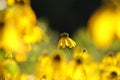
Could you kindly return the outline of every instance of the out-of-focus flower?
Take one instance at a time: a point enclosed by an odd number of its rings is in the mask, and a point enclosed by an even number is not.
[[[25,43],[30,44],[35,44],[37,42],[42,40],[43,34],[43,30],[38,26],[34,26],[36,27],[32,27],[34,28],[30,31],[26,31],[26,33],[23,37],[23,38],[25,42]]]
[[[20,37],[15,28],[9,25],[10,26],[5,26],[3,30],[3,33],[1,39],[1,40],[0,44],[1,42],[0,47],[8,51],[12,51],[14,53],[23,53],[23,54],[27,52],[27,47],[26,47],[24,42],[20,39]]]
[[[82,58],[83,60],[83,62],[90,62],[92,59],[87,50],[88,49],[83,48],[83,49],[79,47],[76,47],[73,52],[73,58]]]
[[[64,32],[64,33],[61,34],[60,39],[58,42],[58,46],[56,47],[61,48],[59,47],[65,48],[67,45],[70,49],[71,48],[76,46],[76,42],[74,41],[70,38],[69,39],[69,34]]]
[[[82,61],[80,62],[82,62],[82,66],[83,66],[86,79],[89,80],[99,80],[99,75],[97,71],[98,69],[98,63],[94,61],[87,50],[83,48],[82,50],[80,47],[76,47],[73,52],[73,59],[74,59],[78,62]],[[95,77],[92,76],[93,74],[94,76]],[[90,79],[88,79],[88,78],[89,78]]]
[[[117,55],[110,53],[108,53],[103,59],[101,63],[99,64],[100,74],[100,79],[105,80],[119,80],[119,77],[120,71],[118,63],[120,61],[117,59]]]
[[[83,57],[83,55],[87,53],[87,51],[84,47],[82,50],[79,46],[74,49],[73,56],[74,58],[79,57]]]
[[[105,4],[101,7],[94,13],[93,14],[90,18],[88,23],[89,31],[91,34],[91,36],[95,45],[99,48],[101,49],[105,49],[109,47],[115,38],[116,38],[120,39],[120,7],[119,3],[120,4],[119,0],[104,0],[105,2]]]
[[[50,57],[48,54],[42,55],[44,56],[39,57],[38,65],[36,65],[36,70],[35,74],[39,79],[44,80],[53,80],[51,79],[58,80],[66,80],[66,73],[64,72],[67,68],[67,65],[64,57],[62,52],[60,51],[55,51],[54,55],[52,56],[54,57]]]
[[[4,25],[3,25],[1,29],[0,27],[1,32],[0,37],[0,48],[4,49],[8,51],[11,51],[14,55],[17,61],[23,61],[27,60],[27,55],[28,51],[32,50],[31,49],[31,45],[37,43],[35,42],[40,42],[38,41],[42,40],[43,34],[44,33],[42,29],[38,26],[37,25],[37,20],[35,14],[30,6],[31,5],[29,5],[25,3],[24,0],[17,0],[17,1],[14,0],[12,1],[19,2],[6,9],[3,20]],[[8,1],[8,2],[10,1],[11,4],[11,1],[9,0]],[[21,1],[24,3],[23,5],[22,3]]]
[[[108,9],[100,9],[94,13],[90,19],[88,24],[89,30],[91,34],[91,36],[93,40],[93,41],[98,48],[102,49],[106,49],[106,47],[108,47],[112,42],[114,38],[114,33],[115,27],[114,23],[115,19],[114,16],[114,12],[112,10]]]
[[[39,57],[38,58],[38,62],[36,66],[35,72],[35,76],[40,79],[44,79],[43,80],[45,79],[48,80],[52,80],[53,75],[53,71],[51,63],[51,58],[49,54],[45,54]]]
[[[53,79],[56,80],[66,80],[66,75],[68,75],[64,72],[67,68],[67,66],[65,58],[62,52],[60,51],[56,51],[53,56],[51,63],[53,71]]]
[[[119,80],[119,76],[120,72],[119,68],[114,67],[116,66],[111,66],[109,67],[105,68],[107,69],[103,68],[100,72],[100,79],[103,80]]]
[[[107,80],[119,80],[119,78],[117,77],[119,77],[117,72],[113,71],[112,71],[107,78],[109,79]]]
[[[102,67],[112,66],[116,66],[117,64],[117,59],[115,55],[116,54],[110,53],[108,53],[102,60],[102,62],[101,62],[104,66]]]
[[[67,73],[68,77],[67,75],[67,80],[69,79],[70,80],[86,80],[86,75],[85,68],[83,66],[83,60],[82,62],[81,58],[75,58],[77,59],[73,59],[68,65],[69,66],[68,69]]]

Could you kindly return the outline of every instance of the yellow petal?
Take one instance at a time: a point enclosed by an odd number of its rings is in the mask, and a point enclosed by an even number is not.
[[[61,38],[58,42],[58,48],[63,47],[61,48],[65,48],[66,47],[65,38]]]
[[[75,47],[76,46],[76,42],[71,39],[72,38],[67,38],[67,40],[69,44],[69,48]]]

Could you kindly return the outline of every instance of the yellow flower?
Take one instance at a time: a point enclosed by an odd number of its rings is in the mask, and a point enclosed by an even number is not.
[[[108,53],[102,60],[102,64],[105,66],[103,67],[108,66],[116,66],[117,64],[117,58],[115,54],[114,56],[114,54],[110,52],[111,53]]]
[[[4,25],[3,33],[1,37],[0,46],[0,48],[2,48],[6,50],[16,54],[23,53],[23,54],[27,52],[27,47],[26,47],[24,42],[22,41],[24,40],[21,40],[19,35],[14,27],[11,26],[13,25],[6,25],[5,27]]]
[[[43,37],[44,33],[42,29],[38,26],[34,26],[33,29],[32,27],[30,31],[26,31],[25,33],[26,33],[23,37],[24,42],[28,44],[35,44],[37,42],[41,41]]]
[[[106,68],[105,66],[104,70],[103,68],[100,74],[100,76],[101,80],[119,80],[118,77],[119,79],[119,75],[120,73],[119,68],[114,67],[116,66],[110,66],[112,67],[108,67]]]
[[[64,32],[64,33],[61,34],[61,37],[59,41],[58,42],[58,46],[56,47],[61,48],[59,47],[65,48],[67,45],[70,49],[71,48],[76,46],[76,42],[74,41],[70,38],[69,39],[69,34]]]
[[[116,21],[114,17],[115,13],[108,9],[100,9],[94,13],[89,20],[88,25],[90,33],[94,43],[97,47],[101,49],[105,49],[110,46],[110,45],[113,41],[114,37],[114,29],[116,29],[112,26],[115,26],[114,21]]]
[[[35,72],[35,76],[41,80],[47,79],[48,80],[52,80],[53,71],[51,63],[51,58],[49,54],[47,53],[43,54],[43,55],[38,57],[38,64],[36,66]]]
[[[83,57],[83,58],[85,57],[85,58],[88,58],[89,55],[87,54],[88,53],[87,50],[85,48],[82,49],[79,46],[74,49],[74,51],[73,51],[73,58],[77,58],[77,57]],[[85,54],[84,54],[85,53]],[[84,56],[83,56],[84,55]]]
[[[61,51],[55,51],[55,52],[51,61],[52,68],[54,72],[53,75],[53,79],[56,80],[68,80],[66,78],[67,74],[65,72],[66,68],[67,70],[67,65],[64,55]]]
[[[27,59],[27,55],[28,51],[32,50],[31,49],[31,45],[37,43],[35,42],[40,42],[38,41],[42,40],[43,35],[43,31],[37,24],[37,19],[35,14],[30,6],[31,5],[23,4],[16,4],[11,7],[7,8],[5,12],[3,13],[1,13],[0,18],[0,23],[1,21],[0,28],[1,26],[0,31],[0,48],[1,48],[12,53],[10,56],[10,54],[7,54],[6,57],[11,57],[11,55],[13,55],[17,61],[26,61]],[[15,0],[17,1],[22,1],[20,0]],[[1,19],[1,16],[5,16],[3,17]],[[14,0],[12,0],[12,1],[16,1]],[[12,3],[10,0],[7,1],[10,1]],[[23,1],[25,0],[21,0]]]
[[[86,75],[85,70],[83,66],[83,60],[82,62],[81,58],[76,58],[78,59],[74,59],[67,65],[69,66],[68,69],[67,73],[68,77],[68,79],[66,80],[86,80]]]

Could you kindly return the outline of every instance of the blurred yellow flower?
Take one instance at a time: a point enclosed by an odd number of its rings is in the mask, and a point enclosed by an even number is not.
[[[67,68],[67,66],[64,55],[61,51],[56,51],[53,56],[51,63],[53,71],[53,79],[56,80],[66,80],[66,75],[68,75],[64,72]]]
[[[7,24],[11,25],[16,28],[16,29],[18,32],[19,33],[22,35],[24,35],[26,31],[27,31],[31,30],[35,25],[36,27],[37,21],[36,16],[32,9],[29,5],[24,5],[26,4],[22,5],[17,4],[13,6],[12,7],[7,9],[5,15],[5,24]]]
[[[69,66],[67,72],[67,77],[68,79],[66,80],[86,80],[86,75],[85,68],[83,66],[83,60],[82,62],[81,58],[76,58],[78,59],[74,59],[71,61],[70,62],[68,65]]]
[[[10,25],[8,26],[7,24],[5,27],[4,25],[3,33],[1,37],[1,43],[0,41],[1,45],[0,43],[0,48],[2,48],[8,51],[10,51],[17,54],[20,53],[26,53],[27,52],[27,48],[24,42],[22,41],[24,40],[21,40],[19,35],[14,27]]]
[[[115,38],[120,39],[120,9],[119,0],[109,0],[105,1],[105,4],[93,13],[88,22],[88,28],[94,43],[97,47],[101,49],[105,49],[109,47],[114,40]]]
[[[82,49],[78,46],[74,49],[73,54],[73,58],[83,57],[85,56],[82,56],[87,54],[87,50],[84,48]]]
[[[103,67],[108,66],[116,66],[117,64],[117,59],[116,55],[112,53],[108,53],[105,57],[104,55],[104,58],[103,58],[101,63],[105,66]]]
[[[0,80],[4,80],[2,79],[9,80],[119,80],[120,71],[119,66],[120,68],[120,52],[119,52],[115,55],[109,54],[102,59],[100,64],[99,64],[95,61],[94,61],[92,57],[87,50],[78,46],[76,48],[76,42],[70,38],[68,33],[62,33],[58,42],[57,48],[61,48],[67,48],[65,47],[71,48],[75,47],[73,52],[72,59],[67,61],[66,57],[72,57],[67,55],[64,57],[65,54],[61,51],[56,51],[52,54],[51,55],[48,53],[41,55],[44,52],[55,50],[54,44],[49,43],[49,41],[34,45],[36,43],[42,40],[45,34],[45,33],[37,24],[37,19],[34,12],[33,11],[29,4],[29,0],[6,0],[9,6],[8,6],[4,12],[0,13],[0,49],[4,49],[6,51],[0,50]],[[120,11],[116,9],[117,10],[105,9],[100,9],[92,16],[89,22],[89,28],[90,32],[92,35],[93,40],[97,47],[102,48],[102,49],[108,47],[113,40],[115,36],[116,35],[119,39],[120,37],[120,18]],[[44,25],[46,32],[50,31],[46,27],[46,25]],[[52,45],[51,49],[48,47]],[[97,51],[92,51],[95,52]],[[27,54],[30,53],[29,55]]]
[[[0,30],[1,31],[0,34],[0,48],[1,48],[7,51],[10,51],[13,55],[17,61],[23,61],[27,60],[27,55],[28,51],[32,50],[31,49],[31,45],[37,43],[35,42],[40,42],[38,41],[42,40],[43,34],[43,30],[37,25],[37,21],[36,16],[31,7],[29,6],[31,5],[18,3],[11,6],[12,7],[7,8],[4,14],[4,17],[2,17],[2,20],[0,16],[0,21],[2,21]],[[11,0],[13,1],[8,0],[6,1],[9,1],[7,2],[12,4],[14,1],[17,2],[21,1],[25,2],[25,0]],[[30,0],[26,0],[28,1]]]
[[[65,48],[67,45],[70,49],[71,48],[76,46],[76,42],[74,41],[70,38],[69,39],[69,34],[64,32],[65,33],[62,33],[58,42],[58,46],[56,47],[61,48],[59,47]]]
[[[31,28],[31,31],[27,31],[25,35],[23,37],[24,42],[25,40],[25,43],[30,44],[34,44],[39,41],[41,41],[44,33],[42,29],[38,26],[34,26],[36,27]]]
[[[94,43],[97,47],[101,49],[106,49],[109,45],[110,47],[110,45],[112,42],[114,38],[114,32],[115,28],[114,25],[115,27],[114,20],[115,22],[114,13],[113,11],[109,9],[106,9],[102,8],[104,9],[99,9],[93,14],[89,20],[88,24],[89,30],[90,33]]]
[[[119,76],[120,72],[119,68],[117,68],[114,66],[109,66],[111,67],[107,66],[109,67],[105,67],[101,70],[100,75],[100,79],[103,80],[119,80]]]
[[[35,72],[35,76],[41,80],[43,80],[41,79],[45,80],[43,79],[52,80],[53,75],[53,71],[51,63],[51,58],[49,54],[43,54],[43,55],[38,57],[38,62],[36,66]]]

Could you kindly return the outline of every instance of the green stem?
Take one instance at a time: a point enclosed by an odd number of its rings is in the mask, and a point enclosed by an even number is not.
[[[67,55],[69,56],[69,60],[73,59],[72,58],[72,56],[68,48],[66,48],[66,50],[68,54]]]

